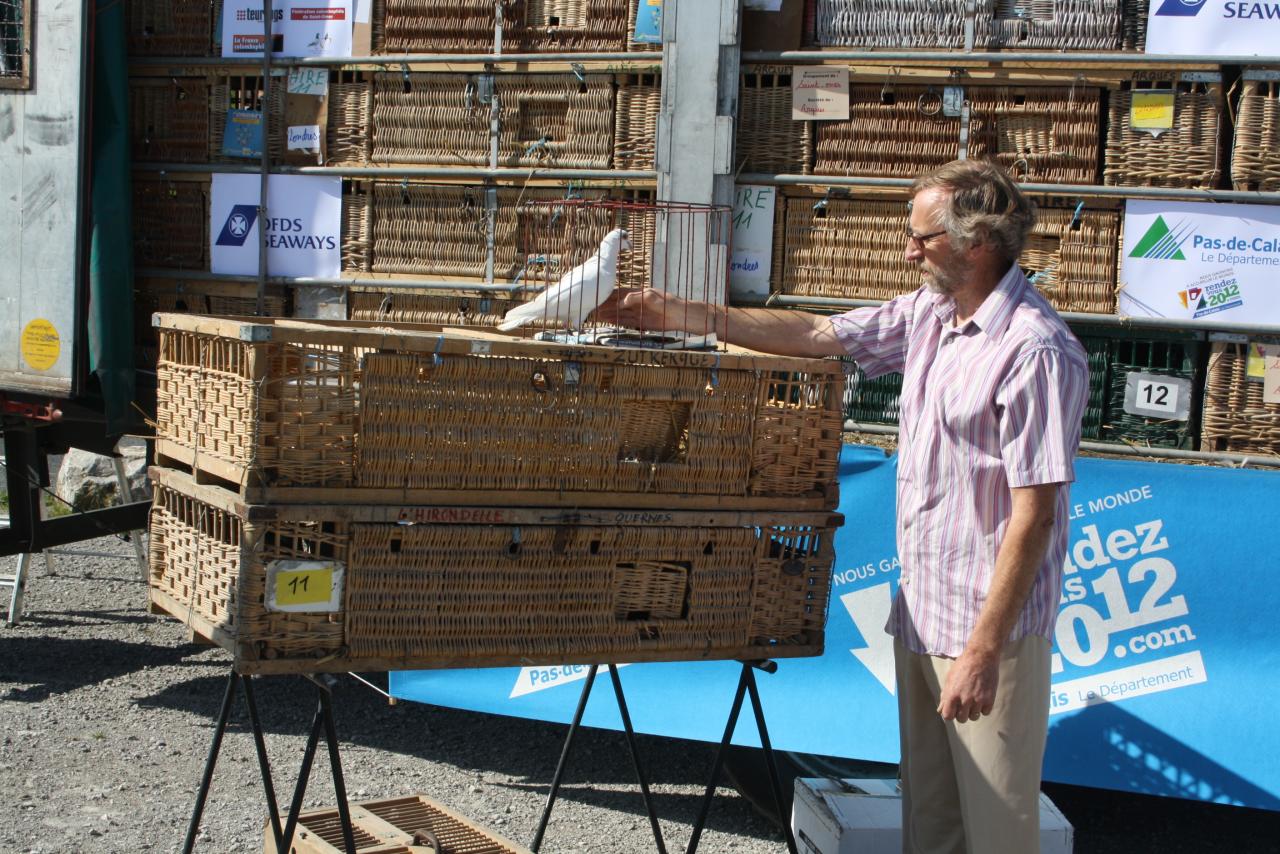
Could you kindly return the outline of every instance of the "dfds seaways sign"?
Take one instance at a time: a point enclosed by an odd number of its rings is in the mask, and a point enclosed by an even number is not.
[[[1280,487],[1280,473],[1088,459],[1081,459],[1070,503],[1071,532],[1052,663],[1051,719],[1044,777],[1054,781],[1280,810],[1280,731],[1274,726],[1274,698],[1280,691],[1280,585],[1267,517]],[[841,511],[849,521],[839,534],[825,655],[812,659],[780,660],[777,674],[758,677],[772,740],[779,749],[891,762],[899,759],[891,640],[883,630],[900,571],[893,536],[895,461],[876,449],[846,448],[841,458]],[[587,667],[567,666],[391,674],[392,693],[403,698],[523,717],[570,721]],[[735,662],[636,665],[621,671],[633,722],[640,731],[712,741],[720,739],[739,674]],[[621,728],[611,691],[598,683],[584,719],[588,725]],[[757,743],[748,713],[737,729],[740,743]]]
[[[1274,284],[1280,273],[1280,207],[1269,206],[1129,200],[1126,207],[1117,312],[1122,315],[1199,319],[1229,322],[1280,323],[1280,289]]]
[[[213,174],[211,204],[211,272],[238,275],[256,275],[258,271],[258,228],[265,226],[268,251],[268,274],[281,276],[335,278],[341,273],[341,178],[322,176],[271,175],[268,187],[267,222],[259,222],[260,176],[247,174]]]
[[[1182,54],[1223,56],[1274,55],[1276,41],[1280,36],[1280,2],[1242,2],[1238,0],[1150,0],[1145,51],[1151,54]]]

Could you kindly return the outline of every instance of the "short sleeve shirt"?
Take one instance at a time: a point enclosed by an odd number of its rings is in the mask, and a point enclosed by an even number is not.
[[[887,629],[916,653],[958,657],[973,631],[991,585],[996,558],[1011,516],[1011,488],[1059,483],[1055,524],[1046,554],[1009,641],[1030,634],[1051,637],[1058,608],[1068,529],[1068,502],[1088,388],[1087,358],[1081,345],[1045,299],[1014,264],[968,322],[955,327],[953,298],[922,288],[877,307],[858,309],[832,318],[837,337],[870,378],[893,371],[902,373],[897,491],[897,542],[902,571]]]

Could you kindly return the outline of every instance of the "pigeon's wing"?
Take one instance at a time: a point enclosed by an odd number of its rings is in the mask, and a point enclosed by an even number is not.
[[[554,284],[547,287],[538,297],[507,312],[497,329],[509,331],[544,317],[554,321],[568,321],[572,326],[584,295],[588,301],[595,298],[595,281],[597,277],[598,259],[592,258],[569,271]],[[583,315],[595,309],[592,304]]]
[[[510,331],[533,321],[543,316],[546,297],[545,291],[535,299],[514,308],[507,312],[497,328],[503,331]]]

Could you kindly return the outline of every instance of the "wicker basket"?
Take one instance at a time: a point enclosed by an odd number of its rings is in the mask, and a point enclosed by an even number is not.
[[[784,217],[778,219],[785,232],[785,260],[780,293],[805,296],[876,300],[886,300],[920,287],[919,272],[904,257],[906,212],[903,201],[831,198],[819,201],[806,197],[789,197]]]
[[[128,53],[135,56],[192,57],[205,57],[214,55],[213,35],[219,12],[209,0],[128,0]]]
[[[1167,80],[1157,84],[1156,91],[1173,89],[1174,95],[1174,127],[1157,137],[1131,128],[1132,92],[1151,91],[1150,84],[1136,82],[1111,94],[1103,174],[1103,184],[1114,185],[1195,188],[1217,188],[1223,163],[1219,142],[1219,129],[1223,116],[1224,100],[1219,74],[1206,74],[1208,81]]]
[[[209,90],[205,78],[175,78],[166,79],[136,78],[130,80],[130,108],[132,155],[135,162],[205,162],[209,156]]]
[[[152,267],[187,269],[207,269],[209,258],[208,184],[195,182],[158,180],[134,180],[133,185],[134,265],[139,268]]]
[[[581,81],[573,74],[513,74],[493,78],[501,116],[498,162],[503,167],[610,168],[613,146],[613,79],[611,75],[587,74]],[[482,82],[477,75],[425,73],[386,73],[374,74],[372,161],[379,163],[413,163],[482,166],[489,164],[491,107],[482,97]]]
[[[995,159],[1021,180],[1089,184],[1097,181],[1098,164],[1100,89],[1089,87],[1016,87],[970,86],[964,89],[972,107],[969,157]],[[943,85],[885,83],[881,85],[858,84],[850,86],[850,120],[816,122],[814,174],[883,177],[913,177],[957,158],[960,144],[960,118],[944,115],[942,108]]]
[[[1145,50],[1146,29],[1149,12],[1149,0],[1122,0],[1121,41],[1122,50],[1142,52]]]
[[[1255,339],[1249,343],[1213,342],[1208,364],[1200,450],[1211,452],[1229,452],[1272,456],[1280,454],[1280,404],[1264,402],[1264,387],[1262,381],[1248,376],[1248,349],[1258,341],[1275,344],[1277,338]]]
[[[161,348],[158,371],[157,453],[238,486],[249,500],[297,500],[297,489],[332,500],[402,501],[407,493],[428,501],[598,506],[623,494],[633,506],[826,509],[834,506],[834,480],[839,449],[840,366],[817,360],[734,354],[577,347],[490,336],[476,338],[419,329],[276,320],[261,323],[157,314]]]
[[[995,0],[987,44],[991,48],[1110,51],[1121,45],[1123,0]]]
[[[497,85],[503,115],[498,164],[507,167],[534,167],[607,169],[611,167],[614,135],[614,99],[613,76],[605,74],[586,74],[580,79],[574,74],[517,74],[498,77]]]
[[[622,51],[627,49],[634,24],[632,0],[525,0],[526,13],[524,26],[515,34],[522,48],[534,51]]]
[[[1113,314],[1116,306],[1116,274],[1121,214],[1114,210],[1074,208],[1044,204],[1038,208],[1036,224],[1018,263],[1058,311],[1106,314]]]
[[[156,312],[253,316],[257,308],[257,285],[252,283],[198,280],[186,280],[179,278],[137,278],[134,290],[134,317],[135,359],[139,368],[154,371],[158,360],[158,334],[150,321]],[[264,302],[265,316],[281,317],[290,315],[288,293],[281,285],[268,284]]]
[[[484,166],[488,164],[490,121],[490,107],[480,102],[475,75],[460,74],[412,73],[406,76],[399,73],[384,72],[373,75],[372,143],[371,160],[376,163],[418,163],[444,165]]]
[[[1019,180],[1029,182],[1095,184],[1098,179],[1101,136],[1100,121],[1101,90],[1095,87],[1005,87],[973,86],[965,89],[971,104],[969,156],[976,159],[993,159]]]
[[[349,314],[352,320],[383,323],[408,324],[434,324],[455,327],[484,327],[491,328],[499,323],[507,312],[524,301],[504,295],[481,294],[466,296],[417,292],[406,288],[390,289],[366,289],[352,290],[348,295]]]
[[[1234,142],[1231,167],[1232,184],[1235,190],[1274,191],[1280,187],[1280,79],[1259,79],[1262,75],[1250,68],[1243,73],[1243,88],[1235,115]],[[1264,72],[1267,77],[1278,78],[1274,71]]]
[[[495,22],[495,5],[493,0],[380,0],[374,9],[373,26],[375,51],[379,53],[491,53],[494,48]],[[517,3],[503,3],[503,34],[511,34],[517,27]]]
[[[255,110],[265,112],[265,128],[263,139],[273,160],[282,157],[284,152],[284,107],[286,87],[283,77],[273,80],[270,89],[269,102],[264,105],[261,76],[234,75],[222,79],[211,87],[209,102],[209,160],[220,162],[246,162],[246,158],[224,156],[223,149],[228,110]]]
[[[651,170],[655,168],[656,139],[657,119],[661,102],[661,77],[656,74],[622,75],[618,78],[616,118],[613,153],[613,168],[623,170]]]
[[[962,48],[964,43],[966,0],[816,0],[813,14],[815,38],[817,45],[872,48]]]
[[[813,172],[820,175],[841,175],[907,178],[940,166],[956,158],[959,150],[959,118],[943,117],[941,108],[942,87],[913,84],[893,84],[877,85],[855,84],[850,86],[850,119],[846,121],[824,121],[815,123],[815,152]]]
[[[373,98],[372,76],[365,72],[350,72],[344,71],[339,73],[339,80],[329,85],[326,142],[328,164],[344,163],[366,165],[371,162],[372,147],[371,118]]]
[[[702,512],[383,505],[246,505],[234,493],[171,469],[153,468],[154,496],[150,527],[150,589],[152,603],[232,652],[239,672],[302,672],[812,656],[821,654],[833,555],[832,534],[841,517],[830,513]],[[336,569],[342,579],[315,579],[320,601],[286,610],[289,573]]]
[[[370,272],[372,265],[372,212],[366,187],[358,183],[345,184],[342,199],[341,270],[357,273]]]
[[[737,158],[740,172],[785,173],[812,173],[813,122],[792,120],[792,97],[790,69],[778,69],[763,67],[742,74],[739,103]]]
[[[529,849],[501,837],[469,820],[447,807],[421,795],[352,803],[348,807],[357,851],[382,854],[529,854]],[[301,812],[291,848],[292,854],[345,854],[340,812],[335,806]],[[276,844],[269,826],[264,833],[264,854],[277,854]],[[441,848],[435,849],[422,844],[427,832],[439,842]]]
[[[779,227],[785,230],[779,292],[790,295],[872,300],[887,300],[920,287],[919,270],[904,258],[906,211],[901,201],[859,198],[829,198],[816,201],[809,197],[790,197]],[[1019,263],[1058,310],[1112,314],[1115,306],[1115,277],[1120,216],[1113,210],[1081,210],[1077,217],[1074,208],[1045,205],[1039,211],[1038,220]]]

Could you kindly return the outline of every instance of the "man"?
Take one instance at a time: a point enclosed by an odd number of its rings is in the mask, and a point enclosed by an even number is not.
[[[894,635],[899,704],[904,852],[1034,852],[1039,850],[1038,795],[1049,708],[1050,640],[1058,607],[1068,524],[1067,501],[1089,381],[1084,350],[1049,304],[1028,282],[1016,264],[1034,221],[1034,209],[1007,174],[991,162],[955,161],[915,180],[909,209],[905,257],[919,268],[924,287],[881,305],[831,317],[795,312],[689,304],[652,290],[617,292],[602,313],[630,326],[657,318],[679,318],[690,331],[712,328],[732,343],[777,354],[817,357],[851,354],[870,377],[902,371],[897,498],[897,539],[902,571],[887,630]]]

